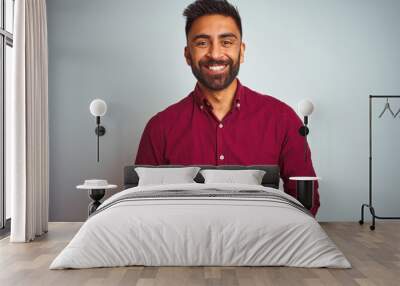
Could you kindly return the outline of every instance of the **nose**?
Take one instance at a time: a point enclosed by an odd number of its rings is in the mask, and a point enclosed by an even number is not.
[[[208,54],[210,58],[217,59],[221,58],[222,56],[221,46],[217,43],[212,43],[212,45],[210,45],[210,48]]]

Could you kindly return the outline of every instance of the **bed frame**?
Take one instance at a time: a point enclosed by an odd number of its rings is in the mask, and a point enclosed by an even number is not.
[[[162,167],[179,167],[196,166],[202,169],[210,169],[233,170],[239,170],[254,169],[267,171],[262,180],[262,185],[268,187],[279,189],[279,181],[280,177],[279,166],[275,165],[254,165],[250,166],[232,165],[217,165],[219,166],[211,165],[161,165],[157,166],[151,165],[133,165],[131,166],[126,166],[124,169],[124,182],[123,189],[135,187],[138,185],[139,177],[135,170],[136,167],[151,167],[155,168]],[[194,180],[198,183],[204,183],[204,178],[199,172]]]

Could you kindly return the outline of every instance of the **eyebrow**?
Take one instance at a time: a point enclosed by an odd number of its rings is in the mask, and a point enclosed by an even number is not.
[[[219,38],[223,38],[232,37],[237,39],[237,36],[233,33],[226,33],[219,35]]]
[[[196,41],[198,39],[209,39],[212,37],[206,34],[199,34],[195,36],[192,40],[192,41]],[[233,33],[226,33],[219,35],[218,38],[223,38],[232,37],[237,39],[238,37]]]

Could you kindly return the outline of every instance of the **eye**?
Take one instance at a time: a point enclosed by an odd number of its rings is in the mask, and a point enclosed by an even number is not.
[[[222,43],[223,46],[225,47],[229,47],[234,43],[231,41],[227,40],[223,40]]]
[[[206,47],[208,45],[207,41],[199,41],[195,43],[195,46],[198,47]]]

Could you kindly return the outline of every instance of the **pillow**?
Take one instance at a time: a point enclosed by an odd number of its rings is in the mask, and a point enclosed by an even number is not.
[[[205,183],[236,183],[241,184],[260,185],[262,184],[262,180],[266,172],[262,170],[249,169],[247,170],[223,170],[209,169],[205,169],[200,171],[201,175],[205,178]]]
[[[194,179],[201,168],[197,167],[172,167],[164,168],[140,167],[136,167],[135,170],[138,175],[139,179],[138,186],[151,185],[174,184],[192,183],[196,183]]]

